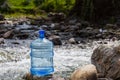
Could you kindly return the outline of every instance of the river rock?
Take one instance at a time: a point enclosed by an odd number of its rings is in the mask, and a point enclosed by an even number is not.
[[[86,27],[86,30],[93,30],[93,28],[91,27]]]
[[[0,38],[0,44],[4,43],[4,38]]]
[[[84,66],[81,68],[76,69],[72,74],[70,78],[72,80],[97,80],[97,71],[95,66],[91,64]]]
[[[3,24],[5,24],[5,21],[0,21],[0,25]]]
[[[29,73],[25,74],[23,77],[23,79],[28,80],[66,80],[64,78],[57,76],[53,75],[49,75],[42,77],[40,77],[34,76]]]
[[[76,25],[74,24],[78,21],[75,19],[71,19],[73,20],[69,20],[69,24],[74,25]]]
[[[28,33],[20,33],[16,35],[13,37],[17,37],[19,39],[28,39],[30,34]]]
[[[83,25],[79,22],[75,24],[77,25],[76,26],[82,27],[81,26]]]
[[[76,42],[75,38],[71,38],[68,40],[70,42],[68,43],[75,44]]]
[[[90,23],[86,21],[82,21],[81,24],[81,25],[83,28],[91,26],[90,25]]]
[[[99,78],[96,80],[112,80],[114,79],[108,78]]]
[[[91,58],[91,62],[96,66],[98,73],[104,75],[104,77],[108,78],[112,78],[114,80],[120,80],[120,46],[115,47],[102,45],[103,46],[100,46],[94,50],[94,51]]]
[[[63,21],[65,19],[66,15],[63,13],[54,13],[50,12],[48,15],[48,17],[50,17],[52,21],[56,22]]]
[[[113,24],[106,24],[106,26],[105,27],[109,29],[112,28],[112,29],[116,29],[117,27],[117,25]]]
[[[85,49],[86,47],[86,45],[82,44],[78,44],[78,47],[82,49]]]
[[[50,39],[52,41],[54,45],[62,45],[62,42],[60,36],[54,35],[53,35],[49,37],[49,41]]]
[[[3,37],[6,38],[11,38],[12,36],[13,30],[9,30],[11,31],[6,31],[8,32],[4,33]]]
[[[54,30],[60,30],[61,28],[61,27],[59,23],[52,23],[50,26],[51,29]]]
[[[75,33],[78,29],[79,31],[79,26],[78,26],[70,25],[72,26],[67,26],[69,27],[69,31],[75,31]]]

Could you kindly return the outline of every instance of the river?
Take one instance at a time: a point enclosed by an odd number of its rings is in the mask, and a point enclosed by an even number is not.
[[[25,74],[29,72],[30,66],[30,57],[29,55],[30,51],[29,44],[30,44],[32,40],[5,40],[5,44],[1,44],[0,47],[0,80],[22,80],[22,78]],[[94,49],[98,46],[101,45],[100,41],[94,41],[90,43],[82,44],[82,43],[74,45],[72,44],[68,44],[60,46],[54,46],[54,66],[55,70],[54,74],[60,76],[65,77],[69,77],[72,72],[77,68],[91,63],[91,61],[90,59]],[[120,41],[113,42],[109,41],[107,41],[107,44],[118,44]]]

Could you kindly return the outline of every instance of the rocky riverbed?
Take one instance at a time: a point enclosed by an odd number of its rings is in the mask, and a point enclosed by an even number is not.
[[[47,17],[41,17],[33,18],[27,17],[21,18],[15,19],[17,18],[5,18],[4,20],[0,21],[0,38],[11,39],[36,39],[34,38],[38,37],[38,30],[43,29],[46,31],[46,36],[49,40],[49,38],[53,40],[57,38],[57,43],[55,41],[55,44],[59,44],[60,46],[61,42],[60,40],[67,40],[67,42],[69,41],[73,43],[88,42],[89,40],[110,39],[114,39],[112,40],[119,39],[120,39],[120,35],[119,23],[117,22],[113,24],[109,23],[105,23],[104,25],[100,24],[92,24],[86,21],[83,21],[75,19],[76,18],[65,20],[67,19],[65,15],[66,14],[60,13],[49,13]]]

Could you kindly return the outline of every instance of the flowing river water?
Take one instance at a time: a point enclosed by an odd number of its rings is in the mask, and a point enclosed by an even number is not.
[[[22,78],[25,74],[29,72],[30,66],[30,55],[29,57],[30,50],[29,45],[32,40],[5,40],[5,44],[1,44],[0,47],[0,80],[22,80]],[[72,72],[77,68],[91,63],[91,61],[90,59],[94,49],[101,44],[99,41],[93,41],[93,42],[85,44],[75,44],[77,45],[68,44],[60,46],[55,46],[54,49],[54,66],[55,70],[54,74],[60,76],[65,77],[69,77]],[[119,42],[120,41],[113,42],[107,41],[107,44],[118,44]]]

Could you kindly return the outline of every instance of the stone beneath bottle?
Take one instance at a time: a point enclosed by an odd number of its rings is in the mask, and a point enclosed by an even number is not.
[[[65,79],[58,76],[56,76],[53,74],[47,75],[43,77],[39,77],[31,75],[30,73],[26,73],[23,77],[23,79],[28,80],[67,80],[69,79]]]

